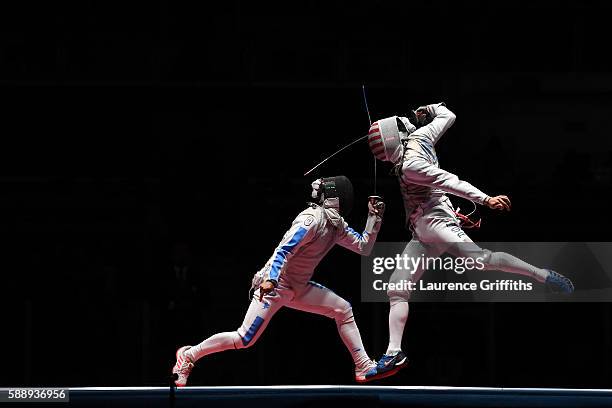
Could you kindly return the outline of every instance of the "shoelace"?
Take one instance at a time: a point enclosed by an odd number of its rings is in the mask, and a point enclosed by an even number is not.
[[[382,368],[386,366],[385,362],[386,363],[394,358],[394,356],[386,355],[387,354],[383,355],[377,364],[378,369],[379,368]]]
[[[554,271],[550,271],[550,282],[559,285],[564,291],[571,290],[574,288],[572,283],[570,279]]]
[[[188,358],[184,356],[182,361],[178,369],[182,374],[187,373],[188,373],[192,370],[193,366],[194,366],[192,362],[188,360]]]

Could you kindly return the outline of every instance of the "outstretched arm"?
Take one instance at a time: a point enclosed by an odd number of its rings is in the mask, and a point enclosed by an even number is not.
[[[402,180],[416,184],[440,189],[450,194],[461,197],[482,205],[485,205],[493,209],[504,210],[511,210],[511,204],[509,198],[504,195],[490,197],[468,182],[459,179],[456,175],[437,167],[422,159],[418,158],[405,162],[402,168]]]
[[[470,200],[479,204],[484,204],[488,196],[483,192],[468,182],[459,179],[456,175],[441,169],[422,159],[414,159],[404,163],[402,169],[402,177],[403,181],[430,187],[437,188],[451,194]]]
[[[376,204],[368,203],[369,212],[364,231],[360,234],[350,227],[344,222],[341,230],[338,231],[336,243],[361,255],[366,256],[370,254],[375,243],[378,231],[379,231],[385,207],[383,201],[378,201]]]

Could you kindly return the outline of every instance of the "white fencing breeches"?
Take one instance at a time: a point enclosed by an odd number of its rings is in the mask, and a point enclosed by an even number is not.
[[[231,349],[238,349],[251,347],[259,338],[276,312],[285,306],[294,309],[325,316],[335,320],[339,334],[352,356],[355,363],[358,368],[370,360],[364,349],[359,331],[354,319],[350,303],[327,288],[314,282],[309,282],[307,286],[296,295],[292,289],[284,287],[281,282],[276,290],[264,296],[260,303],[259,298],[259,290],[256,290],[243,322],[237,331],[221,333],[214,335],[188,350],[186,354],[195,361],[209,354]]]
[[[496,270],[527,276],[544,283],[549,273],[547,270],[536,267],[510,254],[503,252],[492,252],[477,246],[462,229],[455,215],[449,200],[444,200],[417,218],[413,224],[414,231],[413,238],[404,249],[402,256],[415,257],[437,257],[444,253],[448,253],[456,257],[482,259],[485,270]],[[389,326],[390,338],[388,352],[399,350],[409,310],[407,304],[411,295],[408,290],[391,290],[387,292],[390,302]],[[390,277],[390,283],[397,283],[403,281],[419,282],[425,270],[419,267],[414,272],[406,269],[396,269]]]

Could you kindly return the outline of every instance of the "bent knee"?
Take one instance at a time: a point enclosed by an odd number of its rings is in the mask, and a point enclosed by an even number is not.
[[[258,339],[261,333],[262,328],[265,320],[258,315],[247,330],[244,326],[235,331],[236,335],[234,339],[234,344],[235,348],[239,349],[244,348],[248,348],[254,345]]]
[[[252,347],[257,341],[258,340],[258,336],[253,337],[249,336],[248,337],[248,333],[243,335],[238,330],[234,339],[234,345],[236,349],[244,349]]]
[[[487,249],[483,249],[481,254],[479,256],[480,259],[484,265],[484,269],[486,270],[491,269],[491,268],[496,262],[496,255],[501,253],[495,252],[493,252]]]
[[[350,303],[345,301],[340,305],[332,310],[334,311],[328,316],[334,319],[338,323],[344,323],[348,322],[353,318],[353,314],[352,307]]]
[[[403,291],[393,290],[388,290],[387,293],[391,306],[392,306],[397,303],[405,302],[409,302],[411,292],[408,290]]]

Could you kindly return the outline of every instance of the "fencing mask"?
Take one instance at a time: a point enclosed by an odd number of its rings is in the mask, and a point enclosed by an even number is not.
[[[315,180],[312,184],[312,198],[315,198],[327,208],[336,208],[343,217],[347,216],[351,211],[353,204],[353,188],[352,184],[348,178],[344,176],[334,176]]]
[[[394,115],[393,117],[385,118],[372,123],[368,135],[368,141],[370,149],[376,158],[382,161],[388,161],[395,163],[403,157],[403,148],[402,139],[417,129],[407,118],[400,118]]]

